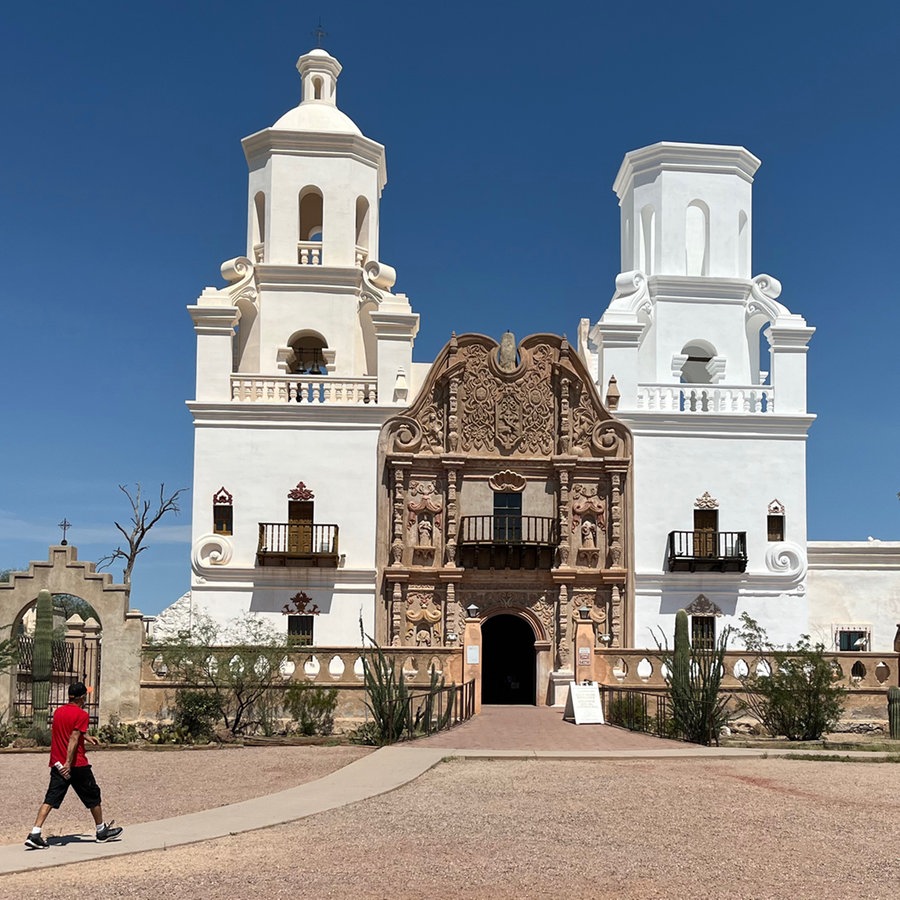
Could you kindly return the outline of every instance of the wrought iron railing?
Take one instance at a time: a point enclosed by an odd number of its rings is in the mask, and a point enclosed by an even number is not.
[[[700,570],[745,571],[747,562],[746,532],[694,531],[671,531],[668,536],[668,571],[695,571]]]
[[[558,545],[558,523],[556,518],[507,514],[505,515],[488,515],[466,516],[461,518],[459,542],[463,545],[517,545],[554,546]]]
[[[276,555],[290,557],[338,556],[338,548],[339,526],[334,524],[292,523],[259,523],[259,533],[258,556],[267,556]]]
[[[449,729],[471,718],[475,710],[475,681],[471,680],[461,685],[449,685],[434,691],[412,692],[404,701],[407,705],[405,720],[406,724],[405,734],[406,740],[425,736]]]

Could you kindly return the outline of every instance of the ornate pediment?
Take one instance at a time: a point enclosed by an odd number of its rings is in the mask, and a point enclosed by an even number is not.
[[[704,595],[700,594],[685,609],[688,615],[715,616],[722,616],[723,612],[716,604],[711,601]]]
[[[454,337],[437,358],[418,397],[408,413],[386,422],[383,439],[385,453],[452,454],[517,458],[550,457],[556,455],[617,458],[631,457],[631,435],[626,427],[614,419],[603,404],[581,359],[570,347],[566,339],[555,335],[532,335],[515,347],[513,335],[506,334],[502,345],[482,335],[470,334]]]

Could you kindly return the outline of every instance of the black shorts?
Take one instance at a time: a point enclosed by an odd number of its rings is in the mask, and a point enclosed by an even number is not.
[[[51,768],[50,783],[43,802],[55,809],[59,808],[70,786],[71,786],[85,807],[90,809],[101,804],[101,793],[93,775],[91,766],[72,767],[70,780],[66,780],[55,767]]]

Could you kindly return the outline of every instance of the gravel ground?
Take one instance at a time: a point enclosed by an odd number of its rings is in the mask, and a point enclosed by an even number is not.
[[[102,793],[104,815],[124,825],[160,819],[249,799],[318,779],[371,752],[367,747],[225,747],[218,749],[108,751],[86,748]],[[49,782],[48,752],[21,754],[0,754],[0,781],[3,801],[0,805],[0,843],[11,843],[25,839]],[[59,810],[52,811],[43,829],[46,836],[90,832],[93,821],[71,790]]]
[[[742,760],[518,761],[453,760],[394,792],[295,823],[186,847],[5,877],[0,882],[0,896],[25,900],[87,892],[94,898],[157,898],[175,889],[182,898],[425,898],[530,898],[572,896],[599,898],[818,898],[896,898],[900,885],[900,767],[888,764],[746,759]]]

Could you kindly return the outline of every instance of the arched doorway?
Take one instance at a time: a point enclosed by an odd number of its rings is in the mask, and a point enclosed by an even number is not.
[[[527,620],[514,614],[500,614],[485,619],[481,626],[483,659],[482,674],[482,704],[536,704],[536,677],[535,634]]]

